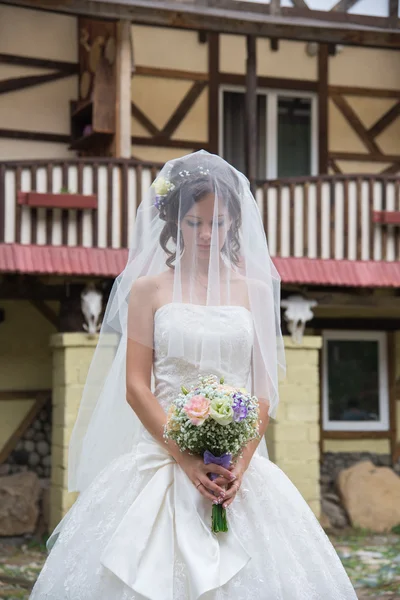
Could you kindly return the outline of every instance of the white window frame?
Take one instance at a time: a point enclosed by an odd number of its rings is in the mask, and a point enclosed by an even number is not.
[[[278,179],[277,172],[278,166],[277,162],[278,152],[278,122],[277,118],[278,100],[279,96],[307,98],[311,100],[311,176],[318,176],[318,105],[317,103],[318,97],[316,93],[292,90],[280,89],[257,88],[256,94],[264,94],[267,98],[266,103],[267,116],[266,123],[266,138],[267,142],[266,157],[266,171],[268,180]],[[245,86],[235,85],[221,85],[219,91],[219,153],[223,158],[223,125],[224,121],[223,114],[223,108],[224,104],[223,99],[224,92],[240,92],[245,94],[246,90]]]
[[[326,431],[389,431],[389,400],[388,377],[387,342],[387,336],[386,332],[372,331],[365,332],[361,331],[335,331],[327,330],[323,332],[323,398],[322,413],[323,429]],[[329,340],[358,340],[356,341],[370,340],[378,342],[379,396],[379,407],[380,421],[329,421],[328,368],[328,357],[327,344]]]

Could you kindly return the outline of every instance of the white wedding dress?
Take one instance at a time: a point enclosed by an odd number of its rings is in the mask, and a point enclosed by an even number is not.
[[[164,449],[145,432],[137,449],[112,461],[80,496],[52,534],[50,541],[51,551],[30,596],[31,600],[260,600],[356,600],[356,595],[335,551],[311,510],[293,484],[275,464],[256,453],[244,477],[242,487],[228,511],[229,532],[215,535],[210,532],[211,504],[196,489],[186,475]],[[184,327],[186,341],[196,345],[196,335],[222,335],[223,352],[232,372],[227,373],[221,364],[221,373],[230,385],[245,386],[250,367],[253,334],[251,314],[244,307],[206,307],[170,303],[156,311],[154,331],[154,360],[155,394],[165,410],[182,385],[196,382],[198,374],[195,368],[180,359],[167,359],[168,337],[172,327]],[[214,331],[213,310],[223,310],[224,320],[222,331]],[[208,310],[206,333],[199,325],[199,311]]]

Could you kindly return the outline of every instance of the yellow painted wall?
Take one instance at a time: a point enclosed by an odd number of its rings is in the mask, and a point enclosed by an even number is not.
[[[207,44],[199,44],[197,32],[193,31],[159,27],[155,28],[148,26],[132,25],[132,35],[134,56],[136,65],[159,68],[183,70],[204,73],[208,71],[208,49]]]
[[[52,336],[51,343],[53,351],[52,369],[53,379],[53,390],[52,403],[53,407],[51,488],[50,501],[50,529],[53,530],[60,520],[73,504],[78,496],[78,492],[68,493],[68,447],[72,431],[78,412],[84,385],[89,367],[98,338],[79,333],[63,334],[59,333]]]
[[[267,444],[270,457],[286,474],[293,482],[302,494],[318,517],[320,512],[319,457],[319,399],[320,395],[319,376],[319,353],[322,343],[320,336],[305,336],[301,346],[293,344],[290,338],[285,338],[287,369],[287,377],[280,387],[280,403],[276,420],[271,421],[267,430]]]
[[[0,53],[71,62],[78,62],[77,24],[76,17],[9,6],[0,5]],[[69,117],[70,101],[77,98],[77,74],[64,79],[0,95],[0,128],[70,135]],[[69,157],[75,156],[68,149],[68,144],[5,139],[0,139],[0,160]],[[18,77],[39,75],[52,72],[52,70],[1,64],[0,69],[0,81]]]
[[[387,50],[349,46],[343,48],[336,56],[330,57],[329,66],[329,85],[342,85],[375,88],[384,88],[396,90],[400,90],[400,73],[398,67],[398,52]]]
[[[10,400],[6,400],[0,401],[0,452],[16,429],[32,407],[35,401],[34,400],[14,399]]]
[[[155,28],[133,25],[132,30],[133,50],[136,66],[183,71],[208,74],[208,45],[199,42],[197,32],[180,30],[169,28]],[[163,128],[193,85],[192,81],[177,79],[168,79],[152,76],[135,75],[132,84],[132,100],[159,130]],[[188,114],[173,134],[171,139],[207,143],[208,135],[208,90],[205,88]],[[166,148],[138,145],[132,145],[132,155],[136,158],[158,162],[163,162],[189,153],[190,149]],[[144,137],[153,137],[136,119],[132,118],[131,130],[133,136]]]
[[[293,41],[279,40],[279,51],[271,51],[269,39],[259,38],[257,42],[257,75],[271,77],[313,80],[317,80],[317,58],[306,55],[306,43]],[[246,70],[246,37],[235,35],[220,35],[220,71],[224,73],[233,73],[245,75]]]
[[[348,47],[344,47],[337,55],[329,58],[329,84],[332,85],[394,90],[400,93],[400,74],[398,68],[399,52],[379,49]],[[329,152],[340,152],[369,153],[368,149],[330,99],[329,104]],[[367,97],[344,95],[345,99],[366,129],[371,127],[397,102],[398,98]],[[400,155],[400,121],[398,117],[392,124],[374,139],[383,154]],[[345,173],[379,173],[392,164],[386,161],[377,162],[337,161],[339,168]]]
[[[357,453],[362,452],[369,452],[379,454],[390,454],[390,445],[389,440],[383,439],[372,439],[336,440],[324,440],[323,445],[323,452],[353,452]]]
[[[17,390],[28,390],[51,389],[52,385],[51,370],[51,352],[49,344],[50,335],[56,330],[51,323],[41,315],[33,305],[26,301],[0,301],[0,307],[4,310],[5,318],[0,325],[0,391]],[[27,413],[32,405],[32,400],[16,400],[0,402],[0,450]]]

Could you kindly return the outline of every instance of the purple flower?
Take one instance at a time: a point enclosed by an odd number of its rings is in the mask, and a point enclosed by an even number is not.
[[[239,422],[246,418],[248,413],[248,408],[246,404],[245,400],[242,396],[238,394],[233,394],[234,401],[232,405],[234,414],[233,418],[235,422]]]

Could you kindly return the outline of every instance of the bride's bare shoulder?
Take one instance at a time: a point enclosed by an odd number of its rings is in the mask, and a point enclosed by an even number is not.
[[[159,274],[150,276],[148,275],[140,277],[136,280],[134,282],[131,288],[131,295],[135,295],[137,300],[147,303],[156,308],[157,306],[159,296],[168,285],[171,280],[171,274],[168,270]]]

